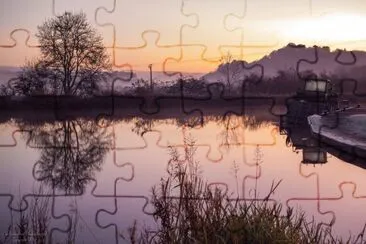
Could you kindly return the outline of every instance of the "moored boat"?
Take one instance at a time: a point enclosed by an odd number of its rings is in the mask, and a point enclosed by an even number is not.
[[[338,149],[359,157],[366,158],[366,113],[360,113],[344,112],[342,113],[337,113],[329,114],[324,116],[316,114],[312,115],[307,118],[312,133],[318,138],[319,142],[332,146]]]
[[[333,86],[330,80],[322,79],[309,79],[305,80],[303,89],[299,90],[292,98],[288,99],[287,104],[287,114],[281,118],[284,123],[291,125],[303,125],[307,124],[307,117],[313,114],[320,114],[326,112],[334,111],[335,109],[339,108],[339,98],[337,94],[333,91]]]

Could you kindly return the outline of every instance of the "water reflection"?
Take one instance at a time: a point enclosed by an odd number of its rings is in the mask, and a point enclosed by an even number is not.
[[[237,138],[237,133],[236,129],[240,127],[246,129],[252,130],[256,130],[263,126],[274,122],[275,117],[258,117],[254,115],[238,116],[234,114],[228,114],[224,117],[215,115],[205,116],[203,122],[204,123],[197,123],[197,121],[201,121],[200,116],[189,116],[173,118],[172,120],[174,124],[177,128],[185,127],[192,128],[203,128],[210,123],[217,123],[222,129],[222,134],[224,138],[230,137]],[[144,132],[155,130],[153,129],[158,126],[163,122],[168,120],[166,119],[161,120],[151,117],[136,117],[132,119],[134,122],[134,126],[132,129],[132,131],[141,136]],[[120,120],[126,122],[132,121],[128,119]]]
[[[3,243],[47,243],[47,234],[49,225],[51,218],[51,195],[45,191],[43,185],[39,185],[38,189],[34,189],[34,197],[26,204],[28,205],[26,209],[22,209],[21,203],[18,203],[20,211],[12,211],[12,217],[7,229],[7,231],[2,233],[4,235],[0,239]]]
[[[33,176],[36,180],[45,182],[54,188],[64,191],[66,194],[73,193],[82,193],[86,185],[94,178],[95,172],[100,171],[105,155],[110,148],[112,143],[112,135],[105,129],[100,127],[93,121],[89,121],[81,119],[66,121],[59,121],[51,123],[35,124],[24,122],[17,122],[20,130],[30,131],[28,142],[29,145],[40,150],[40,157],[34,165],[33,172]]]
[[[157,123],[153,121],[155,120],[150,119],[138,118],[136,118],[134,124],[134,128],[133,126],[132,131],[138,135],[142,136],[146,131],[151,131],[154,129],[154,125]]]
[[[321,138],[312,134],[309,126],[303,125],[292,126],[285,126],[281,128],[281,133],[286,136],[286,144],[288,147],[292,147],[293,151],[297,153],[301,152],[303,158],[301,163],[306,164],[324,164],[328,162],[328,154],[337,158],[343,161],[365,169],[366,169],[366,159],[359,157],[355,154],[351,154],[345,151],[343,151],[335,147],[322,142]]]
[[[322,146],[317,138],[312,136],[309,126],[302,126],[293,126],[289,127],[281,128],[281,133],[286,135],[286,145],[293,148],[293,151],[297,153],[301,152],[302,156],[302,160],[301,163],[306,164],[323,164],[327,162],[327,152]]]
[[[324,217],[322,210],[330,210],[321,207],[328,203],[331,207],[337,205],[331,201],[338,192],[338,188],[332,192],[327,189],[346,180],[358,183],[362,190],[364,172],[356,167],[345,167],[346,163],[329,154],[337,155],[311,135],[309,129],[302,127],[287,128],[281,131],[284,136],[278,135],[277,119],[269,114],[258,109],[253,113],[249,113],[245,116],[205,116],[203,125],[190,126],[201,119],[193,117],[159,117],[147,116],[110,119],[98,124],[93,119],[77,118],[71,120],[34,123],[26,120],[18,120],[10,129],[31,132],[24,135],[24,143],[29,147],[22,149],[25,153],[33,149],[32,157],[24,156],[23,160],[13,160],[20,163],[13,165],[4,163],[4,172],[14,177],[14,182],[7,182],[6,178],[0,179],[4,186],[0,193],[12,184],[18,187],[16,179],[28,183],[27,177],[46,185],[50,188],[60,190],[62,194],[50,195],[53,203],[51,222],[57,222],[65,212],[70,220],[73,215],[67,210],[71,197],[78,207],[79,223],[74,220],[56,225],[65,232],[73,230],[74,239],[90,243],[96,236],[110,237],[112,242],[119,239],[118,233],[132,224],[134,219],[140,220],[147,216],[151,222],[149,202],[152,188],[168,170],[169,175],[174,171],[173,166],[186,165],[191,173],[198,172],[207,180],[209,186],[219,186],[226,192],[236,192],[233,196],[246,200],[250,198],[260,201],[265,198],[273,180],[282,181],[273,199],[285,202],[290,199],[289,205],[302,201],[311,206],[305,209],[310,213]],[[190,139],[195,140],[195,157],[193,161]],[[91,229],[88,233],[74,233],[80,228]],[[133,165],[133,173],[129,174],[129,167],[120,167],[125,164]],[[305,163],[322,164],[322,167],[309,167]],[[5,202],[3,212],[8,211],[9,202]],[[200,168],[195,168],[197,160]],[[339,172],[351,172],[346,175]],[[15,196],[14,191],[7,191]],[[50,236],[54,240],[59,237]],[[8,152],[4,149],[2,155]],[[31,170],[27,171],[29,163]],[[332,175],[328,180],[327,175]],[[317,179],[315,186],[315,174]]]

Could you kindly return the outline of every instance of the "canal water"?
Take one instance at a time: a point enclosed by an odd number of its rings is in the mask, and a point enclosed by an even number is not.
[[[272,185],[279,185],[268,199],[304,212],[310,221],[313,217],[317,222],[333,226],[334,234],[347,238],[350,233],[356,234],[361,231],[366,221],[366,171],[360,159],[355,163],[351,157],[341,157],[338,151],[316,146],[307,149],[310,134],[307,127],[285,131],[279,124],[279,118],[262,109],[255,110],[244,116],[230,115],[226,116],[212,115],[203,117],[203,123],[194,123],[202,118],[169,117],[144,116],[110,118],[99,120],[77,117],[64,121],[48,120],[10,119],[0,124],[0,228],[3,240],[13,240],[17,238],[16,227],[22,216],[41,215],[49,219],[46,234],[51,240],[61,242],[72,240],[78,243],[124,243],[123,236],[136,219],[139,228],[156,229],[156,223],[152,215],[154,208],[151,203],[152,188],[168,176],[173,163],[179,163],[200,174],[210,187],[218,187],[235,199],[261,201],[268,196]],[[306,160],[309,154],[313,161]]]

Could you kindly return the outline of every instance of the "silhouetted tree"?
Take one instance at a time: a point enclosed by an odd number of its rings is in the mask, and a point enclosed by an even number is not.
[[[222,66],[221,70],[220,67],[218,70],[225,76],[225,80],[227,84],[228,91],[230,92],[232,87],[232,83],[237,81],[237,80],[239,77],[241,69],[240,68],[238,65],[235,65],[233,57],[229,51],[226,55],[222,56],[220,60]]]
[[[67,193],[82,192],[89,181],[94,178],[95,172],[100,171],[105,154],[110,150],[112,141],[112,135],[106,130],[100,127],[93,121],[88,121],[81,119],[76,120],[56,122],[52,124],[34,125],[22,122],[18,125],[22,130],[31,131],[29,141],[30,145],[40,149],[40,157],[34,167],[34,177],[39,180],[49,184],[53,187],[63,190]]]
[[[144,79],[137,79],[132,83],[132,87],[133,95],[140,96],[146,96],[151,93],[151,89],[148,81]]]
[[[0,97],[3,96],[9,96],[13,94],[13,93],[12,89],[7,86],[3,84],[1,84],[0,87]]]
[[[63,14],[51,19],[46,20],[38,29],[37,37],[39,41],[41,56],[38,61],[26,66],[23,70],[14,86],[16,92],[26,94],[50,93],[44,90],[46,87],[56,95],[90,95],[93,91],[95,82],[101,78],[104,70],[110,69],[109,57],[102,42],[102,38],[87,22],[86,15],[82,13],[76,14],[66,12]]]
[[[10,81],[10,84],[14,91],[16,95],[43,95],[48,93],[48,91],[57,91],[59,86],[58,82],[52,82],[57,80],[57,74],[52,71],[52,70],[47,68],[43,62],[37,61],[30,61],[24,66],[16,79]]]
[[[204,79],[200,78],[199,79],[191,77],[187,77],[189,78],[180,78],[173,83],[175,84],[171,84],[167,90],[167,93],[171,94],[180,95],[181,91],[186,96],[194,96],[199,97],[197,96],[207,95],[207,84]]]

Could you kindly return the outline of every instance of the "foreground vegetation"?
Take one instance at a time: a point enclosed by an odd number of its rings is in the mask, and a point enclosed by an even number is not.
[[[364,243],[363,235],[365,230],[357,236],[350,236],[348,240],[337,238],[332,232],[332,228],[324,224],[309,220],[303,212],[290,208],[284,209],[282,205],[269,201],[270,197],[279,184],[273,184],[267,197],[260,201],[247,201],[237,198],[232,198],[231,195],[217,187],[213,188],[205,182],[200,175],[198,165],[193,159],[194,149],[193,144],[186,149],[184,161],[180,160],[177,152],[172,149],[172,159],[168,177],[162,180],[159,186],[153,188],[152,192],[155,209],[154,217],[158,225],[158,230],[153,232],[146,230],[139,234],[136,222],[129,230],[128,235],[122,235],[123,238],[127,239],[132,243],[261,243]]]
[[[179,154],[176,148],[170,148],[170,154],[171,158],[168,164],[168,176],[162,179],[159,185],[152,188],[152,201],[154,208],[154,218],[157,224],[155,230],[146,229],[141,232],[136,222],[128,229],[127,234],[122,232],[121,237],[131,243],[267,243],[365,243],[364,239],[365,227],[359,235],[350,237],[346,240],[337,237],[330,226],[310,220],[305,213],[292,208],[286,208],[270,199],[272,195],[281,182],[273,183],[267,196],[260,200],[249,200],[241,199],[214,184],[207,184],[201,175],[199,164],[194,158],[196,149],[194,141],[187,139],[185,144],[184,155]],[[13,218],[5,235],[0,239],[1,243],[47,243],[52,241],[52,231],[49,227],[51,221],[52,195],[41,188],[34,194],[34,198],[27,207],[19,203],[17,217]],[[70,226],[67,232],[67,239],[64,243],[75,243],[77,236],[78,211],[74,209],[71,213]],[[238,179],[236,173],[234,178]]]

